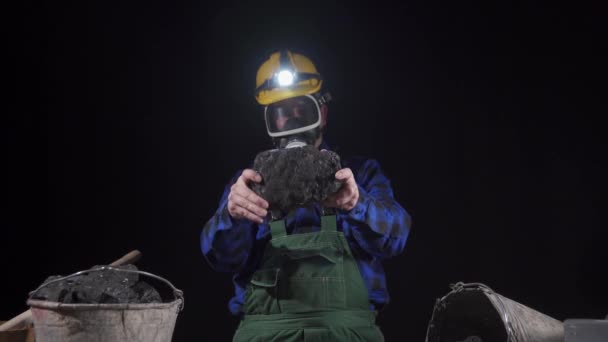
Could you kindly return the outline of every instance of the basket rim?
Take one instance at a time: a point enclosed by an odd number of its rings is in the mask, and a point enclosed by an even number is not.
[[[181,306],[183,302],[182,298],[177,298],[171,302],[153,303],[130,303],[108,304],[77,304],[31,299],[27,300],[27,304],[32,308],[38,309],[57,310],[63,310],[61,309],[78,311],[97,310],[134,310],[157,309],[165,309],[177,306]]]

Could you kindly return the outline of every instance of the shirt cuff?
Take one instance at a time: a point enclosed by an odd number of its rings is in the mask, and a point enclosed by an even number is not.
[[[250,222],[246,219],[242,218],[240,219],[236,219],[231,216],[228,211],[227,206],[224,206],[220,213],[220,220],[223,224],[219,226],[219,230],[229,230],[232,228],[234,228],[248,225]]]
[[[371,200],[370,196],[365,189],[358,185],[359,194],[359,198],[356,205],[351,210],[347,212],[347,216],[352,219],[363,222],[365,222],[365,220],[370,200]]]

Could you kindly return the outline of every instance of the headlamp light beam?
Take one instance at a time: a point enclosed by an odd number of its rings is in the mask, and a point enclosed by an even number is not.
[[[293,84],[294,79],[294,75],[291,71],[285,70],[281,70],[277,75],[277,80],[280,86],[289,86]]]

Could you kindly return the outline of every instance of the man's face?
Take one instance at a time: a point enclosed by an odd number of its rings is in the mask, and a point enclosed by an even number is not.
[[[266,110],[266,118],[269,131],[275,133],[285,132],[304,127],[313,126],[319,121],[319,110],[315,102],[311,98],[304,96],[299,96],[274,103],[268,106]]]
[[[283,131],[298,128],[309,124],[305,115],[311,115],[306,111],[310,110],[309,98],[296,97],[296,98],[287,99],[281,102],[281,109],[275,116],[275,126],[279,131]]]

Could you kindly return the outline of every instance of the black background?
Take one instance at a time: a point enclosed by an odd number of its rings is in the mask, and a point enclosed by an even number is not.
[[[186,304],[175,329],[174,340],[229,340],[237,322],[228,314],[227,301],[232,293],[230,275],[212,272],[199,250],[200,229],[215,210],[224,185],[237,169],[248,166],[257,152],[270,147],[253,93],[256,68],[276,49],[286,47],[310,57],[316,63],[335,99],[330,108],[328,139],[344,153],[358,153],[376,158],[391,181],[398,201],[411,213],[414,222],[405,253],[386,262],[391,303],[378,319],[388,341],[422,341],[435,299],[447,293],[450,282],[483,282],[505,296],[561,320],[568,318],[601,318],[608,314],[606,268],[606,129],[601,118],[607,114],[605,78],[600,77],[604,62],[605,18],[599,4],[526,1],[519,3],[477,1],[409,1],[390,6],[377,2],[349,6],[330,3],[255,2],[251,4],[190,2],[65,2],[25,3],[3,14],[10,20],[4,51],[16,61],[4,67],[9,75],[2,129],[4,177],[0,257],[2,268],[0,318],[5,320],[26,309],[26,294],[51,274],[66,274],[115,259],[135,247],[143,252],[140,268],[166,277],[185,292]]]

